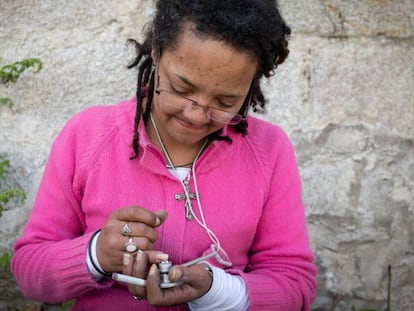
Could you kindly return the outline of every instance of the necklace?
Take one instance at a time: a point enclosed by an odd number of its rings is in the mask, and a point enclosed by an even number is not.
[[[186,219],[190,220],[194,219],[194,214],[191,199],[199,199],[198,190],[194,193],[190,193],[190,178],[191,174],[188,174],[187,178],[183,180],[179,177],[179,173],[177,171],[177,167],[183,167],[181,166],[175,166],[162,139],[157,126],[153,117],[152,113],[150,113],[150,118],[157,138],[159,142],[163,152],[168,162],[168,165],[172,170],[175,176],[180,182],[184,190],[184,194],[176,194],[175,197],[176,200],[184,200],[184,204],[186,212]],[[206,139],[203,144],[201,148],[197,154],[193,162],[189,163],[185,166],[191,165],[191,170],[194,174],[194,164],[197,160],[201,154],[207,144],[208,139]]]
[[[164,154],[174,174],[180,182],[184,190],[184,194],[175,194],[175,200],[185,200],[186,218],[188,220],[194,219],[206,232],[212,243],[211,248],[212,253],[208,255],[198,258],[199,261],[201,258],[205,259],[214,256],[218,262],[231,268],[232,264],[229,257],[225,251],[221,246],[218,238],[212,230],[207,225],[204,216],[199,195],[196,176],[195,165],[199,157],[206,146],[208,141],[208,137],[205,141],[191,164],[191,172],[193,177],[193,181],[195,189],[195,193],[189,193],[189,183],[191,174],[188,174],[186,178],[182,179],[178,177],[177,169],[174,165],[163,142],[151,112],[150,114],[150,118],[155,132]],[[193,212],[191,199],[195,199],[197,201],[200,215],[200,220]]]
[[[191,163],[188,163],[180,165],[175,165],[175,168],[180,168],[180,167],[182,168],[190,166],[194,165],[193,164],[193,162],[189,162]],[[167,168],[174,168],[168,164],[167,165],[166,164]]]

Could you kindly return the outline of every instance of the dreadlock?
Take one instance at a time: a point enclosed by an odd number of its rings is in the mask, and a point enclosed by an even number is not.
[[[141,119],[147,124],[152,104],[155,82],[153,61],[150,53],[154,49],[160,53],[159,58],[164,49],[174,49],[177,43],[177,38],[184,24],[189,22],[194,23],[197,34],[210,38],[226,42],[239,51],[253,53],[258,61],[258,67],[247,97],[238,114],[246,117],[250,107],[254,112],[265,113],[266,100],[261,89],[260,80],[263,76],[267,78],[273,75],[276,68],[285,61],[289,53],[288,46],[288,41],[291,31],[284,21],[279,12],[277,2],[272,0],[158,0],[156,7],[156,13],[153,21],[146,30],[145,39],[142,44],[131,38],[127,41],[134,45],[136,50],[136,58],[127,68],[138,67],[136,96],[137,100],[132,146],[134,151],[133,159],[138,156],[139,144],[138,126]],[[238,125],[231,125],[236,132],[247,135],[248,121],[243,119]],[[223,140],[231,143],[230,137],[221,135],[222,131],[220,130],[210,135],[210,140]],[[147,96],[146,110],[142,106],[144,94],[144,89]]]

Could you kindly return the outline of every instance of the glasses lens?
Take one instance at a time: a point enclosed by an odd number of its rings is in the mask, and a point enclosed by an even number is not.
[[[242,120],[242,116],[238,114],[215,108],[209,107],[207,109],[203,106],[189,99],[171,92],[163,90],[157,90],[157,93],[159,96],[160,103],[180,110],[185,110],[189,108],[205,108],[208,118],[216,122],[224,124],[236,125]]]
[[[161,104],[170,106],[177,109],[184,110],[190,103],[191,105],[191,101],[187,99],[172,93],[162,90],[161,90],[157,92],[159,95],[159,99]]]
[[[241,121],[242,117],[239,115],[234,113],[221,110],[214,108],[210,108],[208,111],[208,116],[210,119],[220,123],[233,125],[237,124]]]

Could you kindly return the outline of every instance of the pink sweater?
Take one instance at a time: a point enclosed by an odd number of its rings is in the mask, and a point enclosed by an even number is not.
[[[135,103],[134,99],[112,106],[92,107],[78,114],[68,122],[54,143],[32,211],[23,234],[15,243],[12,270],[23,293],[30,299],[53,303],[76,299],[75,310],[154,310],[144,301],[135,301],[124,285],[108,280],[96,283],[91,276],[85,261],[87,245],[92,233],[103,226],[108,216],[119,207],[137,205],[153,210],[166,209],[169,214],[167,221],[158,229],[160,235],[154,247],[169,254],[172,261],[177,264],[199,257],[209,249],[211,243],[203,229],[194,221],[185,220],[184,202],[175,200],[175,193],[182,193],[181,183],[167,171],[162,154],[149,140],[142,122],[140,128],[140,157],[134,160],[129,159],[132,153],[131,143]],[[213,142],[196,162],[197,182],[206,222],[218,237],[233,263],[227,273],[238,274],[245,280],[248,290],[251,310],[309,310],[316,293],[316,269],[309,244],[301,195],[301,186],[293,149],[286,135],[278,127],[250,116],[247,136],[243,137],[228,127],[224,133],[232,138],[233,143]],[[170,307],[163,310],[182,310],[186,307]],[[215,260],[210,260],[211,264],[220,266]]]

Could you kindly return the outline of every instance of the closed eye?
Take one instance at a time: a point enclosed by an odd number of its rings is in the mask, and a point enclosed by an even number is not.
[[[179,95],[185,96],[189,94],[191,94],[191,92],[187,90],[181,90],[173,85],[171,83],[170,86],[171,91]]]
[[[235,105],[236,104],[232,104],[226,103],[221,100],[217,100],[218,104],[218,107],[216,108],[225,109],[230,109],[234,107]]]
[[[222,110],[230,110],[232,109],[239,104],[238,99],[239,101],[239,96],[235,95],[229,95],[227,96],[221,96],[214,100],[211,106],[212,108],[216,108]],[[191,98],[193,94],[193,90],[187,86],[185,87],[176,86],[170,81],[169,85],[172,92],[189,100],[193,102],[198,102]],[[230,102],[226,102],[222,100],[225,99],[230,101]],[[232,101],[233,101],[235,102],[233,104]],[[185,82],[186,84],[189,82]],[[223,97],[223,99],[219,98]]]

